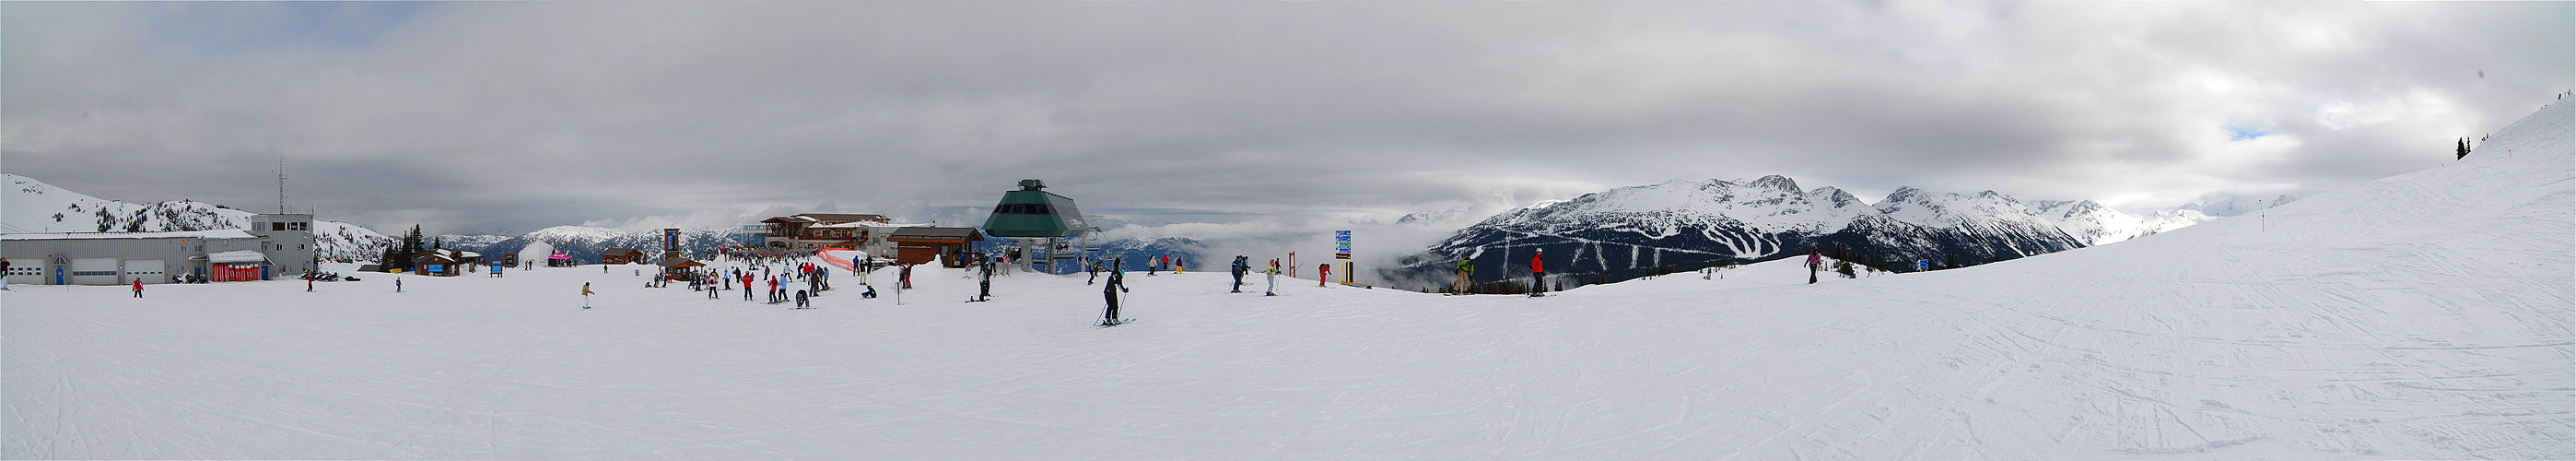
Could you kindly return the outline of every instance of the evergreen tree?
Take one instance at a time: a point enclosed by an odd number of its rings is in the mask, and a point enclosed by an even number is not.
[[[2463,159],[2471,152],[2471,147],[2468,138],[2459,138],[2457,146],[2457,156],[2455,159]]]

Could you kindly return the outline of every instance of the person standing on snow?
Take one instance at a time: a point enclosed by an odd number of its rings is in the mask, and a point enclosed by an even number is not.
[[[1241,293],[1240,287],[1243,277],[1245,277],[1249,271],[1248,260],[1246,256],[1238,255],[1233,261],[1230,268],[1231,274],[1234,280],[1233,289],[1229,292],[1236,293]]]
[[[584,298],[583,309],[590,309],[591,307],[589,301],[590,296],[594,294],[591,288],[591,284],[589,282],[585,282],[581,290],[581,293]]]
[[[1149,276],[1156,276],[1161,268],[1163,263],[1163,257],[1158,256],[1151,260],[1147,261]]]
[[[899,275],[900,283],[900,287],[907,290],[912,289],[911,277],[914,265],[912,264],[906,264],[901,267]]]
[[[1463,258],[1456,264],[1456,273],[1457,279],[1453,286],[1453,293],[1463,294],[1467,291],[1473,271],[1473,263],[1472,258]]]
[[[0,258],[0,291],[9,291],[8,284],[9,284],[7,276],[10,264],[6,258]]]
[[[1331,263],[1321,263],[1318,270],[1319,278],[1318,287],[1324,287],[1330,278],[1331,270]]]
[[[990,297],[990,292],[991,280],[994,273],[993,264],[989,262],[981,265],[979,285],[979,294],[975,301],[988,301]],[[1093,267],[1096,269],[1096,263]],[[1096,279],[1096,271],[1094,273]]]
[[[1266,272],[1267,285],[1265,289],[1265,296],[1275,296],[1276,279],[1280,272],[1281,268],[1280,260],[1272,258],[1269,262]]]
[[[403,292],[403,285],[402,280],[398,275],[394,281],[394,284],[397,289],[397,293]]]
[[[1543,250],[1534,250],[1530,263],[1530,267],[1533,274],[1533,282],[1530,296],[1535,297],[1543,296],[1545,289],[1543,261]]]
[[[1104,285],[1104,296],[1106,304],[1102,326],[1113,326],[1123,323],[1118,316],[1120,293],[1130,292],[1128,288],[1123,285],[1123,270],[1113,265],[1108,281]]]
[[[133,282],[132,286],[133,298],[142,298],[143,287],[139,279]]]
[[[1806,264],[1810,269],[1810,284],[1817,283],[1818,279],[1817,273],[1823,264],[1820,254],[1813,250],[1811,252],[1807,259]]]

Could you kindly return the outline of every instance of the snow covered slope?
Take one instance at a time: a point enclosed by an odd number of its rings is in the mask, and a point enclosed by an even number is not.
[[[60,188],[26,177],[13,174],[0,174],[9,186],[0,192],[0,220],[0,232],[15,233],[72,232],[160,232],[244,228],[255,213],[207,203],[184,200],[141,204],[101,199]],[[351,261],[371,261],[379,257],[384,246],[395,240],[366,228],[335,221],[316,220],[313,231],[320,249],[318,256],[326,260]]]
[[[2033,201],[2028,203],[2032,211],[2062,231],[2085,242],[2087,246],[2097,246],[2173,230],[2207,221],[2215,218],[2190,209],[2159,210],[2144,216],[2130,214],[2106,207],[2089,200],[2075,201]]]
[[[1015,275],[995,281],[995,302],[961,303],[976,286],[958,270],[922,270],[915,291],[860,300],[850,273],[813,310],[795,311],[675,288],[648,289],[630,268],[534,269],[499,278],[410,278],[399,295],[381,276],[307,293],[292,281],[159,286],[139,300],[114,287],[43,287],[0,294],[0,458],[261,458],[1484,459],[2531,459],[2576,457],[2576,336],[2576,110],[2560,102],[2502,130],[2468,160],[2319,195],[2255,216],[2226,218],[2129,242],[1960,269],[1819,283],[1654,290],[1593,286],[1546,297],[1429,295],[1282,281],[1280,297],[1227,293],[1224,273],[1131,275],[1125,327],[1093,329],[1101,287],[1076,276]],[[1804,277],[1757,263],[1729,273],[1730,281]],[[1684,275],[1637,281],[1643,286],[1719,283]],[[583,282],[600,292],[581,310]]]

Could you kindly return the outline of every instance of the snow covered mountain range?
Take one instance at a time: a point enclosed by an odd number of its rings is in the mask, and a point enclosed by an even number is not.
[[[161,232],[245,228],[255,213],[225,206],[187,200],[146,203],[134,203],[97,198],[50,185],[28,177],[12,174],[0,174],[8,183],[7,189],[0,192],[0,208],[5,208],[5,215],[0,215],[0,232],[13,233],[78,232]],[[313,229],[322,259],[337,261],[372,261],[395,239],[366,228],[346,223],[316,219]]]
[[[580,226],[554,226],[516,236],[492,235],[438,235],[433,242],[446,248],[477,252],[494,257],[517,252],[533,243],[542,242],[578,261],[585,263],[597,262],[601,252],[609,248],[631,248],[653,253],[662,247],[659,230],[632,232],[609,228]],[[715,229],[682,229],[680,245],[690,254],[700,254],[734,242],[735,235],[731,230]],[[531,257],[523,254],[522,259]]]
[[[1400,286],[1413,279],[1445,280],[1459,258],[1475,258],[1480,281],[1525,275],[1529,249],[1545,250],[1551,257],[1551,273],[1603,276],[1613,282],[1664,270],[1689,270],[1725,262],[1762,261],[1839,248],[1850,252],[1850,258],[1889,268],[1911,268],[1910,260],[1930,260],[1935,267],[1956,267],[2118,242],[2214,219],[2194,209],[2163,210],[2139,217],[2088,201],[2022,201],[1990,190],[1967,196],[1902,187],[1876,203],[1866,203],[1837,187],[1802,189],[1791,178],[1773,175],[1750,180],[1679,181],[1620,188],[1563,201],[1550,201],[1510,210],[1468,227],[1380,275]]]

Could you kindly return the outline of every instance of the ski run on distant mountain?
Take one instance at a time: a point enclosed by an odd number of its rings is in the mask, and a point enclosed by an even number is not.
[[[2090,201],[2023,201],[1991,191],[1968,195],[1932,192],[1905,186],[1872,205],[1832,186],[1803,191],[1791,178],[1774,175],[1750,180],[1673,181],[1660,184],[1619,188],[1563,201],[1549,201],[1505,212],[1469,227],[1379,275],[1396,286],[1416,288],[1445,285],[1458,259],[1474,259],[1480,281],[1524,276],[1532,250],[1543,251],[1553,259],[1550,272],[1567,276],[1576,284],[1614,282],[1640,276],[1824,252],[1888,270],[1912,270],[1915,261],[1927,261],[1933,268],[1950,268],[2112,243],[2172,230],[2214,219],[2197,211],[2175,209],[2134,216]],[[1434,215],[1417,213],[1409,221]]]

